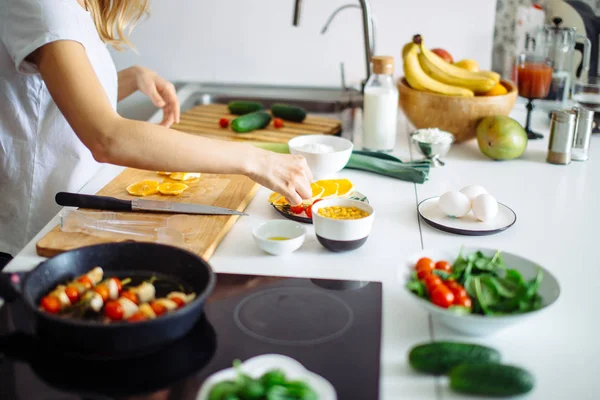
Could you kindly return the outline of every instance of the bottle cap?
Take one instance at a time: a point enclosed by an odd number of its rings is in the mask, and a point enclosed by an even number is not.
[[[383,74],[392,75],[394,71],[394,58],[391,56],[373,56],[372,58],[373,74]]]

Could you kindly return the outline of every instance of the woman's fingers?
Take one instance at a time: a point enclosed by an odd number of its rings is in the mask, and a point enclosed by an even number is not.
[[[173,84],[159,77],[160,81],[158,82],[159,92],[166,102],[166,106],[169,107],[173,116],[173,123],[180,123],[180,107],[179,100],[177,96],[175,88]]]

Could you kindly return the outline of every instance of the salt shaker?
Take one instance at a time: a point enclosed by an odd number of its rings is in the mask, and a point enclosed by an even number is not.
[[[588,150],[592,133],[592,128],[594,117],[594,112],[582,107],[573,107],[573,109],[576,113],[576,119],[571,156],[572,160],[581,161],[586,161],[588,158]]]
[[[569,164],[571,160],[571,150],[575,128],[576,116],[576,112],[572,110],[555,110],[552,114],[549,143],[548,147],[547,162],[555,164]]]

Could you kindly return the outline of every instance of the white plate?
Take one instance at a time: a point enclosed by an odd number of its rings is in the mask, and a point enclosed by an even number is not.
[[[470,336],[485,336],[493,334],[518,323],[525,321],[545,311],[556,302],[560,295],[560,287],[558,281],[549,271],[530,260],[516,254],[502,251],[502,256],[507,267],[519,271],[526,280],[533,279],[537,274],[539,268],[543,271],[543,277],[538,292],[542,297],[541,308],[527,313],[497,316],[487,316],[476,314],[461,315],[435,305],[429,301],[420,297],[409,291],[409,295],[423,308],[431,313],[435,318],[452,330]],[[411,256],[397,271],[397,278],[403,286],[410,279],[416,263],[421,257],[428,257],[435,261],[446,260],[453,264],[462,249],[456,246],[456,248],[423,250]],[[497,250],[477,247],[464,247],[461,254],[465,255],[481,250],[486,256],[493,256]]]
[[[475,218],[472,212],[461,218],[457,218],[448,216],[441,210],[438,204],[439,196],[426,199],[419,203],[418,212],[422,219],[431,226],[437,229],[447,232],[462,235],[475,236],[479,236],[495,234],[503,231],[515,224],[517,217],[513,210],[501,203],[498,203],[498,213],[495,219],[491,221],[485,222],[480,221]]]
[[[241,364],[241,370],[252,378],[258,378],[266,372],[273,369],[280,369],[284,371],[288,379],[295,380],[301,380],[307,383],[317,393],[319,400],[337,400],[335,389],[327,380],[320,376],[309,371],[300,363],[294,359],[283,355],[275,354],[267,354],[248,359]],[[197,400],[207,400],[212,386],[217,383],[226,380],[236,380],[237,374],[233,367],[215,373],[207,378],[200,389]]]

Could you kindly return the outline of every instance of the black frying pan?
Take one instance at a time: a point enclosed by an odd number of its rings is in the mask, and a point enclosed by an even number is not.
[[[216,277],[210,266],[201,258],[189,252],[173,247],[149,243],[124,242],[96,245],[65,252],[43,262],[26,275],[20,286],[10,293],[6,273],[3,278],[4,284],[0,286],[0,296],[8,299],[21,297],[27,311],[33,315],[35,323],[34,334],[38,339],[58,347],[63,351],[101,356],[120,355],[124,353],[149,352],[164,344],[180,338],[187,334],[202,315],[204,302],[215,286]],[[157,297],[164,296],[173,290],[180,290],[180,284],[186,292],[194,291],[197,296],[193,301],[182,308],[156,319],[134,323],[120,322],[106,324],[101,322],[67,318],[40,311],[38,307],[41,299],[58,284],[68,281],[89,271],[94,265],[104,268],[104,278],[115,276],[119,278],[131,277],[134,283],[156,276]]]

